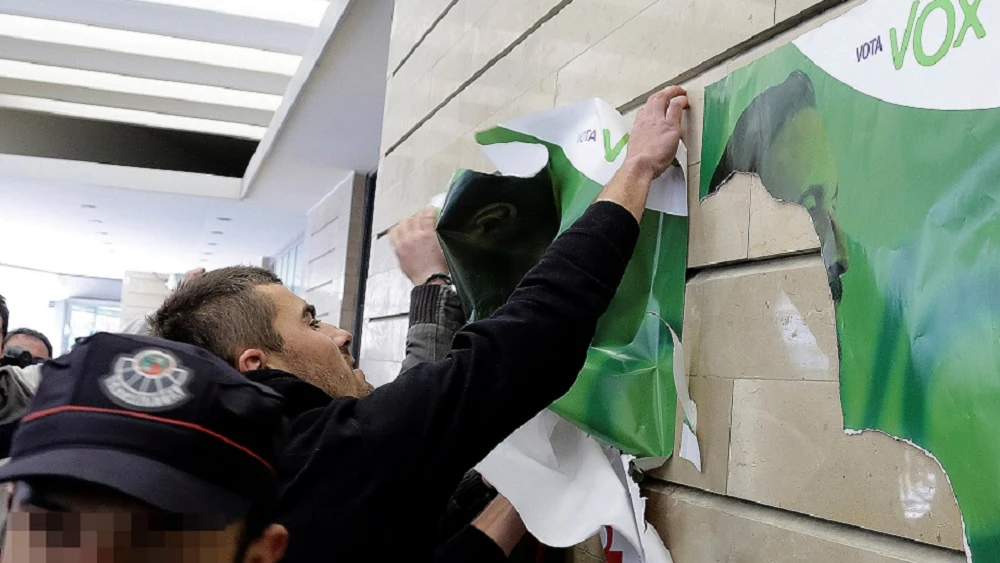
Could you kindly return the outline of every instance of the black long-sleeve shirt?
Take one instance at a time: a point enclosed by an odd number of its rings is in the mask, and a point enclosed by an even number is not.
[[[605,312],[623,276],[638,237],[638,223],[626,209],[612,202],[598,202],[551,245],[537,265],[527,274],[507,303],[488,319],[467,325],[456,334],[452,350],[444,360],[419,364],[363,399],[341,398],[331,401],[319,390],[283,372],[264,370],[247,375],[284,393],[296,410],[290,413],[293,440],[277,466],[282,485],[277,518],[291,532],[285,563],[321,561],[430,561],[434,547],[434,528],[442,511],[463,475],[506,437],[569,390],[582,367],[599,318]]]

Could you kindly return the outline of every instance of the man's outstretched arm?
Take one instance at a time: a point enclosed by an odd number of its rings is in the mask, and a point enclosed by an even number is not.
[[[569,390],[582,367],[599,318],[604,314],[623,276],[638,238],[639,225],[651,182],[665,171],[675,156],[680,137],[680,120],[687,101],[684,90],[674,86],[652,96],[636,119],[624,165],[594,203],[574,225],[557,238],[504,305],[492,317],[466,326],[456,334],[453,351],[443,361],[422,363],[355,404],[352,412],[369,444],[378,444],[378,451],[367,452],[375,466],[406,460],[410,476],[425,487],[419,493],[429,511],[440,508],[431,499],[446,500],[463,474],[517,428]]]

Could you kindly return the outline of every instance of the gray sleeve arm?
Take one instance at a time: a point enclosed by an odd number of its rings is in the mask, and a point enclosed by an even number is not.
[[[415,287],[411,293],[408,331],[406,345],[406,355],[402,364],[400,374],[422,362],[442,360],[451,349],[454,336],[465,324],[465,317],[458,294],[450,288],[442,285],[426,284]]]

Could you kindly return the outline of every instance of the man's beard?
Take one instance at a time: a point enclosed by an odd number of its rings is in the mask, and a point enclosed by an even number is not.
[[[361,398],[371,393],[374,389],[369,383],[357,375],[346,362],[340,367],[337,360],[332,357],[327,361],[321,363],[304,359],[292,353],[283,354],[283,362],[287,372],[313,386],[318,388],[331,397],[354,397]],[[339,350],[336,354],[340,356]]]

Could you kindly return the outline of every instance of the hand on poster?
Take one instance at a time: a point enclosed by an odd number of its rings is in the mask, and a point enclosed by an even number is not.
[[[639,111],[631,133],[622,139],[627,139],[627,151],[624,163],[600,194],[596,200],[613,201],[625,206],[640,222],[646,206],[653,180],[660,177],[675,161],[681,137],[681,119],[688,102],[685,91],[678,86],[671,86],[651,96],[647,102]]]
[[[449,270],[435,230],[437,215],[437,211],[431,207],[426,207],[414,215],[404,219],[391,229],[389,233],[392,246],[403,272],[414,285],[420,285],[428,281],[431,276],[438,273],[447,274]],[[430,283],[444,283],[439,280],[434,280]]]
[[[677,152],[681,138],[681,121],[684,110],[689,107],[686,91],[679,86],[669,86],[651,96],[637,114],[627,147],[626,162],[635,162],[642,166],[649,168],[654,178],[661,176],[673,162]]]

